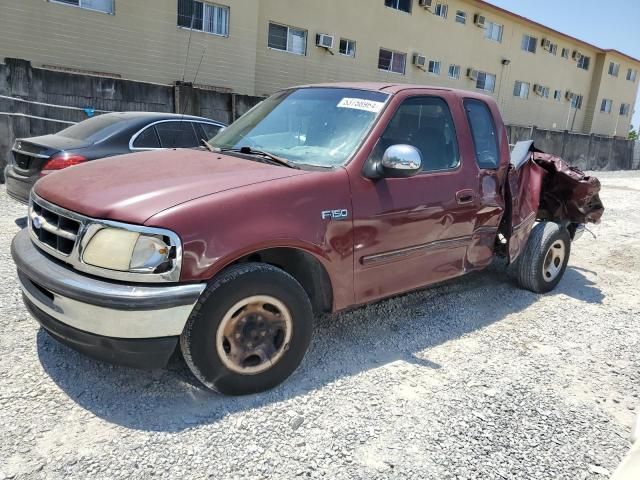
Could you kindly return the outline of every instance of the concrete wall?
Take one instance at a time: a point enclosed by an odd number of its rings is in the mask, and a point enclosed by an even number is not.
[[[260,101],[262,98],[198,88],[179,82],[174,86],[84,75],[34,68],[27,61],[15,59],[5,59],[4,64],[0,64],[0,167],[4,168],[8,160],[13,143],[16,138],[32,137],[57,132],[70,125],[88,118],[85,108],[92,107],[97,114],[113,111],[144,111],[171,112],[197,115],[230,123]]]
[[[535,146],[543,151],[560,156],[571,165],[583,170],[626,170],[639,168],[638,162],[634,163],[634,142],[616,137],[608,137],[575,133],[563,131],[539,129],[534,127],[507,126],[510,145],[522,140],[534,140]]]

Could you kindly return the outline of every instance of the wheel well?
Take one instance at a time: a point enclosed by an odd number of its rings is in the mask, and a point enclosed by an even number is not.
[[[318,314],[331,311],[333,306],[333,293],[330,278],[324,266],[314,257],[310,254],[301,250],[292,248],[273,248],[252,253],[237,260],[232,264],[251,262],[266,263],[282,269],[295,278],[302,286],[310,298],[314,313]]]

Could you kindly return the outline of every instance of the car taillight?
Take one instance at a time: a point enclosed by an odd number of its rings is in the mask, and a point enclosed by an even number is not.
[[[65,168],[83,163],[87,161],[86,157],[80,155],[68,154],[58,154],[50,158],[44,166],[43,166],[41,174],[45,175],[53,171],[61,170]]]

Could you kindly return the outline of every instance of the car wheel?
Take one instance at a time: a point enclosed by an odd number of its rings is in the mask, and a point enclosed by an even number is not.
[[[543,222],[534,226],[524,249],[515,265],[515,276],[520,286],[536,293],[545,293],[554,289],[560,281],[566,269],[570,254],[571,244],[570,236],[567,229],[554,222]]]
[[[249,263],[232,266],[214,279],[204,292],[194,308],[180,339],[181,349],[186,362],[193,373],[206,387],[224,394],[241,395],[264,391],[281,383],[293,373],[302,360],[310,342],[313,326],[313,317],[311,303],[304,289],[292,276],[280,269],[270,265],[258,263]]]

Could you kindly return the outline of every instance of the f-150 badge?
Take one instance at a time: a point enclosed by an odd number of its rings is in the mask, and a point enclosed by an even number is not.
[[[325,220],[329,219],[334,220],[342,220],[347,218],[348,216],[348,210],[344,209],[339,209],[337,210],[330,210],[322,211],[321,214],[322,219]]]

